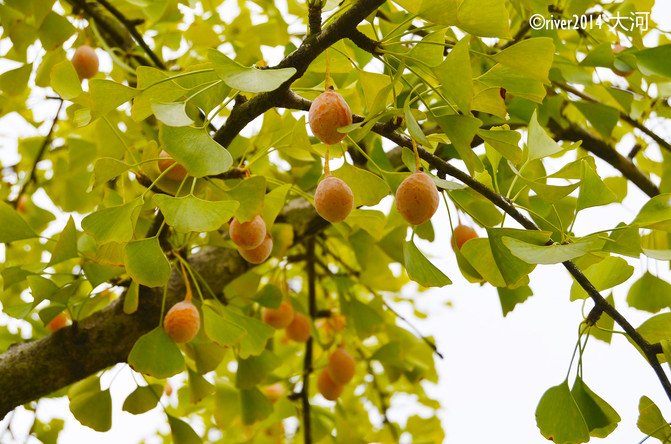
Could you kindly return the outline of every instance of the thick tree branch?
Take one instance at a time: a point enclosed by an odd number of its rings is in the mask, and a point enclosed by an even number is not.
[[[123,313],[124,295],[92,315],[41,339],[12,345],[0,358],[0,419],[19,405],[35,400],[120,362],[126,362],[128,354],[138,338],[159,325],[163,293],[163,288],[152,289],[140,287],[140,303],[136,312],[130,315]],[[206,247],[188,259],[197,275],[201,275],[215,294],[221,294],[225,285],[248,270],[249,266],[235,250]],[[297,199],[289,203],[283,211],[282,218],[293,225],[297,241],[311,234],[315,226],[313,219],[321,219],[307,200]],[[168,284],[166,307],[170,306],[183,299],[185,289],[179,273],[175,269]]]

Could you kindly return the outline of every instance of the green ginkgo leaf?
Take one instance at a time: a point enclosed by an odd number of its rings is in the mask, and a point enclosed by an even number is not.
[[[561,384],[547,390],[541,399],[536,410],[536,417],[537,425],[542,435],[546,438],[553,441],[558,444],[575,444],[587,442],[590,440],[589,430],[587,425],[578,405],[572,395],[567,380]]]
[[[637,426],[644,434],[649,435],[663,442],[668,442],[669,438],[671,438],[671,427],[667,421],[663,416],[659,408],[651,399],[646,396],[642,396],[639,402],[639,418],[637,422]]]
[[[628,264],[626,260],[620,257],[610,256],[603,260],[592,265],[584,271],[585,276],[589,279],[593,286],[599,291],[607,290],[616,286],[624,282],[631,277],[634,271],[634,267]],[[583,299],[588,297],[587,293],[577,281],[574,281],[571,288],[570,295],[571,300]]]
[[[617,198],[613,192],[606,186],[593,169],[584,162],[583,163],[583,175],[580,192],[577,203],[577,207],[576,211],[586,208],[610,204],[611,203],[616,202]]]
[[[469,114],[473,97],[473,85],[472,72],[469,49],[469,44],[470,38],[464,36],[453,48],[442,63],[433,69],[435,75],[440,81],[445,94],[453,100],[464,114]]]
[[[131,350],[128,357],[128,363],[135,371],[146,374],[156,378],[166,378],[174,375],[180,372],[184,369],[184,358],[178,346],[167,334],[162,327],[157,327],[138,339]]]
[[[94,237],[99,243],[116,242],[121,243],[128,242],[133,236],[135,221],[137,220],[139,207],[142,203],[139,197],[121,206],[105,208],[94,212],[85,217],[81,223],[83,229]]]
[[[104,432],[111,429],[112,421],[112,401],[109,389],[102,391],[100,387],[100,381],[98,377],[94,376],[77,383],[70,388],[68,395],[70,400],[69,409],[78,421],[82,424],[89,427],[98,432]]]
[[[202,444],[202,440],[196,433],[190,425],[184,421],[168,414],[168,422],[171,429],[172,442],[175,444]]]
[[[144,413],[156,407],[164,389],[158,384],[150,384],[150,385],[138,387],[126,397],[123,405],[122,410],[130,413],[136,415]]]
[[[632,224],[636,224],[643,228],[658,229],[658,230],[671,231],[671,194],[667,193],[655,196],[651,199],[642,207]]]
[[[200,374],[187,367],[190,400],[192,404],[196,404],[215,391],[215,386],[206,379]]]
[[[119,160],[106,157],[98,159],[95,163],[94,168],[94,186],[98,186],[104,184],[127,171],[131,168],[131,166]]]
[[[627,298],[627,302],[630,306],[638,309],[656,313],[662,309],[667,307],[671,307],[671,284],[647,271],[646,271],[642,277],[631,286]]]
[[[186,114],[186,102],[180,102],[166,103],[158,102],[152,102],[152,110],[157,119],[166,125],[173,127],[179,127],[191,125],[194,121]]]
[[[273,412],[273,406],[269,399],[263,395],[263,393],[257,388],[255,387],[247,390],[240,390],[240,398],[242,421],[244,425],[250,425],[267,417]]]
[[[140,93],[141,91],[109,80],[97,79],[93,79],[89,81],[89,87],[92,105],[91,114],[93,120],[114,110],[121,105],[127,102]]]
[[[577,378],[571,390],[571,394],[576,402],[588,427],[590,435],[595,437],[604,438],[614,431],[621,419],[617,412],[605,401],[601,398],[588,387],[581,378]]]
[[[51,75],[51,86],[63,99],[70,100],[80,95],[83,91],[81,87],[81,82],[72,64],[69,60],[67,60],[57,64],[52,68]]]
[[[493,59],[502,64],[512,68],[531,77],[549,84],[548,74],[554,58],[555,46],[552,39],[548,37],[538,37],[526,39],[507,48],[493,56]]]
[[[236,219],[242,223],[250,221],[262,212],[264,205],[264,200],[266,189],[266,181],[264,176],[254,176],[240,182],[238,185],[225,193],[226,197],[235,201],[239,202],[239,206],[235,212]]]
[[[161,125],[159,133],[159,138],[168,153],[194,177],[201,177],[223,173],[232,166],[232,158],[229,152],[210,137],[206,129],[187,126],[177,127]]]
[[[159,207],[164,216],[167,223],[177,231],[185,233],[190,232],[205,232],[217,230],[233,216],[239,205],[238,201],[210,201],[199,199],[193,195],[189,195],[184,197],[176,197],[160,194],[156,194],[153,198],[153,202]]]
[[[541,246],[528,243],[509,237],[504,236],[502,239],[503,244],[512,252],[512,254],[530,264],[552,264],[559,263],[576,258],[588,252],[599,248],[603,242],[593,238],[586,238],[570,244],[557,244],[546,246]]]
[[[205,332],[208,338],[220,346],[231,346],[238,343],[247,335],[247,331],[237,324],[225,319],[214,310],[207,302],[203,307],[204,326]]]
[[[360,168],[355,167],[345,162],[343,166],[332,172],[333,175],[348,184],[352,191],[354,196],[354,206],[357,207],[361,205],[372,206],[376,205],[386,196],[390,193],[390,189],[385,180],[375,174]]]
[[[405,266],[409,277],[424,287],[441,287],[452,283],[450,279],[427,259],[415,245],[412,241],[405,243],[404,249],[405,253]]]
[[[49,264],[53,265],[78,256],[77,241],[77,230],[72,216],[71,215],[65,227],[59,236],[55,246],[52,252]]]
[[[129,242],[125,247],[125,255],[124,259],[127,272],[131,278],[139,284],[149,287],[158,287],[167,283],[171,273],[171,266],[161,248],[157,237],[150,238]]]
[[[263,381],[267,375],[282,364],[282,360],[269,350],[265,350],[258,356],[251,356],[246,359],[242,359],[238,360],[238,368],[236,374],[236,387],[242,389],[251,389]]]
[[[550,137],[538,121],[537,113],[534,109],[534,112],[529,123],[528,138],[528,160],[540,159],[561,152],[562,148]]]
[[[275,90],[281,85],[292,77],[296,72],[296,68],[268,69],[259,69],[252,67],[245,67],[232,60],[222,53],[214,49],[210,49],[208,55],[214,66],[215,71],[220,78],[230,87],[244,92],[257,93]]]
[[[0,223],[0,243],[5,243],[37,237],[37,235],[20,215],[11,206],[0,200],[0,219],[3,223]]]
[[[262,353],[265,348],[267,342],[274,334],[274,329],[258,319],[247,316],[236,312],[228,308],[222,309],[222,317],[229,322],[243,328],[248,333],[241,339],[239,354],[240,358],[245,359],[251,356],[256,356]]]

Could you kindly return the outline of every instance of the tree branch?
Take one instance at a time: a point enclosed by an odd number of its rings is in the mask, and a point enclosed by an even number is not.
[[[395,442],[398,442],[399,437],[398,432],[391,421],[390,421],[387,413],[390,407],[387,402],[389,394],[382,390],[379,384],[375,373],[369,359],[361,348],[358,349],[359,354],[366,364],[367,371],[372,377],[372,384],[373,388],[378,395],[380,406],[380,412],[383,418],[383,424],[387,426]]]
[[[667,395],[671,401],[671,383],[660,365],[656,355],[659,349],[659,344],[651,344],[641,336],[631,324],[611,305],[603,297],[595,288],[578,267],[569,260],[562,264],[599,307],[617,322],[642,351],[657,375]],[[497,206],[528,230],[541,230],[534,222],[518,211],[511,200],[497,193],[474,178],[418,145],[419,155],[442,175],[448,175],[457,179],[467,185]],[[373,131],[401,146],[413,150],[413,144],[409,137],[389,129],[386,125],[378,122],[373,127]],[[289,108],[300,109],[304,110],[309,109],[311,102],[291,92],[287,96],[287,100],[282,106]],[[353,122],[361,122],[364,118],[360,116],[353,116]],[[555,243],[550,240],[547,245]]]
[[[140,46],[153,62],[155,66],[163,70],[167,69],[165,65],[161,60],[148,45],[137,30],[135,24],[126,18],[122,13],[106,0],[95,0],[99,3],[113,15],[119,22],[123,24],[135,41]]]
[[[59,106],[49,130],[42,143],[36,156],[26,181],[21,188],[13,204],[16,209],[21,197],[26,191],[29,185],[34,181],[37,168],[37,164],[41,161],[47,148],[51,144],[53,133],[57,124],[64,101],[61,97]]]
[[[296,68],[296,73],[282,85],[274,91],[260,93],[233,110],[222,127],[215,133],[214,140],[226,148],[246,125],[260,115],[271,108],[279,106],[286,98],[290,85],[304,74],[308,67],[319,55],[336,42],[351,35],[358,24],[385,2],[385,0],[359,0],[339,17],[330,25],[317,34],[309,36],[296,50],[284,58],[275,68]]]
[[[557,139],[571,141],[582,141],[582,147],[608,163],[623,174],[623,176],[629,180],[650,197],[660,194],[660,190],[647,175],[642,172],[629,158],[622,156],[619,152],[602,140],[596,137],[587,131],[571,122],[567,128],[563,128],[555,121],[551,119],[548,126]]]
[[[671,152],[671,144],[648,128],[642,123],[637,121],[627,114],[619,110],[619,117],[633,127],[638,129],[642,132],[650,137],[662,147]],[[593,103],[602,104],[599,100],[569,85],[559,82],[553,82],[553,84],[563,90],[583,99],[584,100]]]
[[[134,40],[128,29],[123,29],[111,23],[114,19],[108,16],[107,12],[98,4],[89,3],[85,0],[65,0],[74,7],[83,10],[89,18],[94,20],[100,27],[113,41],[116,46],[127,52],[133,45]],[[133,57],[138,64],[146,66],[152,65],[149,61],[140,55],[134,55]]]
[[[309,397],[309,382],[312,371],[313,339],[312,334],[306,343],[304,362],[303,384],[302,386],[301,397],[303,409],[303,420],[304,444],[312,444],[311,411]],[[316,291],[315,256],[315,242],[314,237],[310,237],[307,241],[306,262],[306,266],[308,281],[308,309],[311,325],[317,315],[316,302]]]
[[[140,287],[140,303],[136,312],[129,315],[123,312],[125,294],[90,316],[38,340],[14,344],[4,353],[0,355],[0,419],[19,405],[40,398],[120,362],[126,362],[129,353],[138,338],[159,325],[164,289]],[[201,275],[215,294],[221,294],[225,285],[248,270],[250,265],[240,257],[236,250],[207,247],[188,258],[197,275]],[[308,201],[296,199],[288,204],[283,211],[283,219],[292,223],[297,243],[309,235],[314,226],[312,219],[321,219]],[[185,289],[180,273],[174,269],[168,284],[166,306],[170,306],[183,299]]]

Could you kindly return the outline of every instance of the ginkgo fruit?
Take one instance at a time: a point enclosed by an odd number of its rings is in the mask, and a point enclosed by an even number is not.
[[[478,237],[477,233],[472,227],[461,224],[454,228],[453,238],[451,242],[453,250],[456,248],[460,250],[465,242],[471,239]]]
[[[353,209],[353,194],[350,188],[345,182],[338,178],[333,176],[327,175],[319,184],[316,190],[314,198],[314,202],[317,213],[326,220],[333,223],[341,222],[346,219]]]
[[[173,305],[167,313],[164,319],[164,328],[167,334],[177,343],[184,343],[188,342],[194,338],[198,332],[200,327],[200,316],[196,307],[190,301],[184,300]]]
[[[89,79],[97,74],[99,67],[99,59],[94,49],[87,45],[82,45],[76,49],[76,50],[71,61],[80,79]]]
[[[257,247],[253,249],[243,249],[238,246],[238,251],[241,256],[248,262],[254,264],[261,264],[269,257],[273,247],[273,242],[272,237],[266,232],[266,236],[262,243]]]
[[[439,194],[435,184],[429,175],[422,171],[416,171],[402,182],[398,188],[396,194],[396,208],[403,218],[409,223],[413,225],[420,225],[430,220],[437,210],[439,203]]]
[[[66,326],[68,322],[68,320],[67,316],[63,313],[60,313],[52,319],[47,325],[47,327],[50,331],[54,332]]]
[[[291,305],[287,302],[282,302],[279,308],[275,309],[271,308],[264,308],[262,312],[262,319],[264,323],[276,329],[285,329],[293,320],[295,313]]]
[[[170,154],[163,150],[159,155],[162,159],[158,161],[158,167],[163,174],[167,169],[168,171],[165,175],[168,179],[176,181],[181,181],[188,176],[188,172],[183,166],[172,159]],[[169,169],[168,168],[175,164],[175,166]]]
[[[301,313],[296,312],[290,324],[286,328],[286,334],[288,338],[294,341],[299,342],[307,342],[311,335],[311,324],[309,318]]]
[[[257,215],[255,218],[247,222],[241,223],[235,218],[230,222],[229,234],[234,243],[241,249],[248,250],[256,248],[260,246],[266,238],[266,226],[262,217]]]
[[[273,403],[280,399],[284,394],[286,390],[282,384],[278,382],[267,386],[263,388],[263,392],[268,399]]]
[[[342,347],[340,347],[334,351],[329,358],[327,370],[330,377],[333,382],[339,385],[345,385],[351,381],[355,373],[356,365],[353,357]]]
[[[345,138],[346,134],[338,132],[338,128],[352,124],[352,114],[349,106],[342,96],[331,88],[318,96],[312,103],[309,109],[309,124],[314,135],[322,142],[331,145],[337,144]]]
[[[326,399],[330,401],[336,401],[342,394],[344,390],[344,386],[335,383],[331,378],[327,369],[323,369],[318,377],[317,386],[318,390],[322,396]]]

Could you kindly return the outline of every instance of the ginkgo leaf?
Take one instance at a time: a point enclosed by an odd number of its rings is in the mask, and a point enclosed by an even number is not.
[[[37,237],[37,235],[20,215],[11,206],[0,200],[0,219],[2,222],[0,225],[0,243],[5,243]]]
[[[101,209],[90,214],[83,219],[81,223],[83,229],[94,237],[99,243],[116,242],[122,243],[128,241],[132,238],[134,229],[135,222],[138,216],[137,208],[141,205],[142,201],[138,198],[123,205]]]
[[[165,125],[160,125],[159,138],[168,153],[194,177],[201,177],[223,173],[232,166],[232,158],[229,152],[211,138],[205,128],[196,128],[188,126],[176,127]]]
[[[128,364],[137,372],[144,373],[156,378],[166,378],[174,375],[180,372],[184,369],[184,358],[178,346],[168,335],[162,327],[157,327],[141,337],[137,341],[132,348],[128,357]]]
[[[168,261],[160,246],[158,238],[154,237],[130,242],[125,246],[125,263],[126,269],[131,278],[141,285],[149,287],[158,287],[166,284],[170,277],[171,271],[170,263]]]
[[[547,390],[541,399],[536,411],[536,421],[542,435],[558,444],[574,444],[588,442],[590,438],[588,427],[578,405],[572,395],[568,385],[568,381],[564,381],[563,383]]]
[[[186,103],[182,102],[165,103],[159,102],[152,102],[152,110],[157,119],[166,125],[173,127],[179,127],[191,125],[194,121],[186,114],[186,108],[185,110]]]
[[[246,92],[257,93],[274,90],[292,77],[296,72],[296,68],[268,69],[260,69],[252,67],[245,67],[232,60],[222,53],[214,49],[210,49],[208,53],[209,59],[213,62],[216,74],[231,88]]]
[[[412,241],[405,243],[404,249],[405,253],[405,266],[409,276],[413,280],[426,287],[441,287],[452,283],[448,277],[431,263],[419,250]]]
[[[210,201],[199,199],[193,195],[189,195],[184,197],[174,197],[160,194],[156,194],[153,198],[154,203],[159,207],[165,218],[167,223],[179,232],[205,232],[217,230],[232,217],[239,205],[238,201]]]

